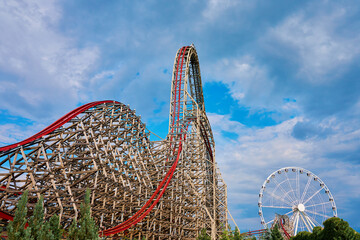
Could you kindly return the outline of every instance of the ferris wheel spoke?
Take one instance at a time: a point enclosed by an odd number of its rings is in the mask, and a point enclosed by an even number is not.
[[[307,208],[321,205],[331,204],[331,202],[324,202],[320,203],[311,205],[305,205],[306,208],[307,206]]]
[[[288,209],[292,209],[292,207],[277,206],[266,206],[262,205],[262,207],[269,208],[275,208]]]
[[[328,216],[323,214],[317,213],[313,211],[307,210],[305,210],[305,212],[312,213],[313,214],[327,218],[331,218],[331,216]]]
[[[293,195],[294,199],[296,199],[295,192],[290,183],[290,180],[286,171],[284,171],[286,178],[287,178],[288,184],[291,189],[291,191]]]
[[[272,219],[272,220],[264,224],[268,225],[270,223],[274,221],[274,219]]]
[[[293,225],[294,233],[294,237],[296,235],[298,226],[299,214],[299,212],[296,212]]]
[[[291,206],[291,203],[280,197],[271,192],[269,192],[270,195],[275,198],[281,201],[289,206]]]
[[[316,195],[319,193],[320,193],[320,192],[324,187],[325,186],[322,187],[317,191],[309,198],[303,203],[304,205]]]
[[[308,225],[311,230],[312,231],[314,227],[314,225],[307,216],[304,216],[304,218],[306,221]]]
[[[296,199],[300,199],[300,177],[299,173],[300,175],[299,171],[296,171],[296,187],[298,198]]]
[[[316,226],[306,213],[302,212],[304,213],[302,213],[304,217],[308,223],[312,230],[315,226],[316,228]]]
[[[313,221],[311,222],[315,222],[316,226],[320,226],[322,225],[318,223],[315,219],[316,218],[314,218],[309,215],[305,215]]]
[[[277,184],[284,195],[285,196],[289,199],[292,204],[294,202],[296,198],[294,199],[292,199],[288,193],[288,192],[285,191],[285,190],[278,181],[274,178],[273,181]]]
[[[310,185],[311,179],[313,178],[309,177],[303,193],[301,199],[301,201],[302,203],[306,195],[308,189]]]
[[[295,212],[292,210],[288,212],[283,215],[290,215],[288,214]]]
[[[309,232],[311,232],[311,227],[308,226],[308,224],[304,218],[304,217],[300,212],[300,216],[303,223]]]

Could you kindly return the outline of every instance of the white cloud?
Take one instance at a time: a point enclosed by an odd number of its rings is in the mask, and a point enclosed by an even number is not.
[[[1,125],[0,126],[0,146],[4,146],[18,142],[23,140],[33,135],[43,129],[45,126],[41,124],[32,124],[25,127],[19,128],[19,125],[15,124],[3,124]]]
[[[266,67],[261,65],[251,56],[239,56],[241,57],[228,58],[224,58],[217,61],[210,65],[205,66],[205,71],[208,80],[219,81],[227,85],[230,90],[231,96],[243,104],[251,105],[256,108],[262,108],[273,107],[273,103],[279,100],[273,96],[274,84],[273,80],[269,75]]]
[[[216,18],[229,8],[236,7],[237,4],[238,6],[238,2],[237,1],[225,0],[209,0],[207,6],[202,13],[204,17],[210,19],[214,19]]]
[[[343,159],[348,154],[359,152],[360,146],[360,131],[354,127],[350,128],[344,123],[333,118],[325,119],[319,125],[331,128],[333,133],[323,138],[312,138],[305,141],[298,140],[292,136],[293,129],[296,124],[305,120],[301,118],[294,118],[283,122],[277,125],[263,128],[248,128],[238,122],[230,120],[230,115],[209,114],[209,119],[211,123],[216,143],[216,158],[223,176],[228,186],[228,192],[230,211],[237,209],[239,204],[243,204],[239,209],[239,214],[233,214],[236,219],[247,227],[255,228],[256,224],[247,224],[242,220],[245,215],[241,215],[246,211],[246,218],[253,215],[246,209],[254,209],[253,216],[257,216],[256,206],[258,199],[258,194],[263,181],[274,171],[283,167],[292,166],[298,166],[309,170],[318,175],[328,186],[334,195],[339,211],[339,215],[347,219],[351,213],[346,210],[349,201],[358,197],[360,190],[358,184],[359,176],[356,169],[360,169],[354,158],[354,162]],[[235,139],[229,139],[221,133],[230,129],[239,136]],[[260,227],[260,220],[256,223]],[[343,154],[336,155],[339,151]]]
[[[82,85],[98,58],[99,53],[96,47],[77,48],[76,43],[70,38],[64,36],[56,30],[62,15],[61,10],[56,1],[1,1],[0,18],[0,31],[3,35],[0,39],[0,84],[7,87],[0,88],[0,100],[5,103],[1,107],[8,110],[13,114],[24,116],[33,119],[38,119],[48,114],[49,109],[57,109],[62,112],[69,106],[74,106],[79,100],[77,92],[81,90]]]
[[[204,20],[212,22],[213,21],[219,21],[220,18],[226,18],[230,15],[234,14],[238,16],[242,13],[253,10],[256,6],[256,1],[245,1],[239,0],[235,1],[229,0],[206,0],[207,4],[203,11],[202,10],[202,15],[204,18]],[[221,24],[229,24],[224,22],[220,20]],[[244,15],[246,14],[241,14]]]
[[[337,6],[329,12],[323,12],[319,11],[315,16],[308,16],[303,10],[288,17],[282,22],[276,26],[270,29],[266,37],[270,44],[268,45],[273,45],[275,40],[277,47],[277,54],[285,56],[291,61],[298,61],[300,65],[299,75],[313,83],[322,83],[328,81],[343,72],[345,67],[360,53],[360,47],[358,43],[360,40],[360,36],[358,32],[349,35],[346,33],[340,34],[341,30],[344,26],[344,24],[348,24],[346,20],[349,9]],[[288,48],[292,49],[290,51],[286,50]],[[284,51],[279,51],[279,49],[284,49]],[[298,55],[298,59],[293,57]],[[329,75],[330,72],[334,76]]]

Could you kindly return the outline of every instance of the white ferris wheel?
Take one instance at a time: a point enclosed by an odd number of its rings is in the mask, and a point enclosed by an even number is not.
[[[337,216],[337,210],[334,199],[329,189],[321,179],[311,172],[305,169],[297,167],[286,167],[273,172],[265,181],[260,189],[258,205],[262,225],[266,228],[270,228],[276,219],[276,216],[283,216],[287,219],[288,233],[293,236],[302,231],[307,231],[311,232],[315,226],[321,226],[324,221],[331,217]]]

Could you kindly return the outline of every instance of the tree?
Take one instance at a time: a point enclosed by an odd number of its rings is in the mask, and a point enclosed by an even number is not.
[[[57,215],[53,215],[50,219],[49,221],[45,222],[44,216],[43,197],[44,196],[41,196],[34,209],[33,214],[30,218],[29,221],[29,229],[31,237],[32,240],[60,240],[62,236],[62,230],[60,229],[59,222],[59,218]]]
[[[283,238],[278,228],[277,223],[272,230],[271,232],[271,236],[272,240],[283,240]]]
[[[63,229],[61,229],[60,224],[60,220],[58,215],[54,215],[50,218],[49,223],[50,231],[51,231],[54,237],[54,239],[61,239],[63,234]]]
[[[36,205],[34,209],[33,214],[30,218],[29,221],[29,228],[31,236],[34,240],[36,240],[40,239],[40,235],[44,224],[44,216],[43,201],[43,197],[41,196]]]
[[[260,239],[265,240],[272,240],[271,235],[271,233],[269,229],[266,229],[265,233],[262,235]]]
[[[231,240],[231,237],[227,229],[224,229],[222,234],[220,238],[220,240]]]
[[[322,231],[322,227],[318,226],[314,227],[312,232],[311,234],[311,238],[312,240],[321,239],[322,237],[321,238]]]
[[[48,222],[44,222],[41,229],[40,234],[39,232],[37,240],[55,240],[55,238],[50,229],[50,225],[49,220]],[[57,238],[56,240],[58,240]]]
[[[91,216],[90,194],[90,189],[87,189],[85,195],[84,204],[81,205],[80,212],[81,217],[79,222],[80,226],[79,233],[79,240],[83,239],[86,240],[99,239],[99,231],[98,227],[95,223],[95,222]]]
[[[77,240],[78,238],[78,227],[77,220],[74,218],[70,227],[68,231],[68,233],[67,240]]]
[[[354,231],[349,225],[348,222],[347,222],[342,219],[336,217],[332,217],[323,222],[324,228],[320,234],[319,232],[319,236],[321,236],[321,239],[333,240],[342,239],[350,240],[351,239],[358,239],[360,238],[359,234]]]
[[[223,232],[221,236],[220,235],[220,240],[232,240],[233,238],[232,229],[231,231],[231,227],[232,226],[228,225],[228,229],[225,228],[227,227],[223,227]]]
[[[85,193],[84,203],[82,205],[81,203],[80,212],[80,218],[78,223],[75,218],[70,226],[68,238],[66,239],[77,240],[95,240],[99,239],[99,231],[98,227],[95,223],[95,222],[91,216],[90,194],[90,190],[88,188]]]
[[[238,228],[236,226],[235,229],[233,237],[234,240],[241,240],[242,238],[240,234],[240,232]]]
[[[355,231],[351,228],[347,222],[342,219],[335,217],[327,219],[323,224],[324,226],[323,230],[321,227],[314,227],[313,231],[312,233],[308,232],[300,232],[294,237],[292,237],[292,240],[360,240],[360,234]]]
[[[198,237],[197,240],[211,240],[211,238],[207,233],[205,228],[204,227],[201,231],[201,232]]]
[[[22,195],[17,205],[17,207],[13,221],[10,222],[7,229],[8,229],[8,239],[11,240],[16,240],[21,239],[26,240],[30,239],[30,230],[29,228],[25,229],[25,227],[27,220],[26,218],[27,214],[27,209],[26,205],[28,200],[28,190],[26,190]]]
[[[293,240],[312,240],[313,238],[312,239],[312,234],[310,232],[302,231],[304,232],[299,232],[296,236],[291,238]]]

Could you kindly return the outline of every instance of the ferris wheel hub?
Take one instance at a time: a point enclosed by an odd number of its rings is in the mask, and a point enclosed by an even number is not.
[[[300,212],[304,212],[305,210],[305,206],[302,204],[298,204],[297,208]]]

